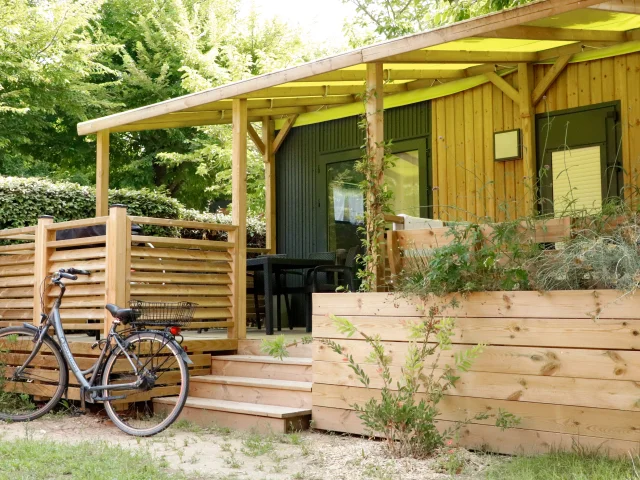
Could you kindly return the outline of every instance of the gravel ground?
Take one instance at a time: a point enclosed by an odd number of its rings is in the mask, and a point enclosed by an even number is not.
[[[474,453],[461,449],[447,448],[434,458],[423,460],[387,458],[381,443],[356,437],[333,435],[316,432],[307,432],[291,435],[261,435],[217,429],[203,429],[183,421],[159,435],[148,439],[138,439],[125,435],[100,415],[76,416],[50,416],[29,424],[0,424],[0,440],[28,437],[68,443],[105,441],[130,449],[140,450],[154,456],[166,468],[183,472],[189,479],[252,480],[283,479],[304,480],[342,479],[347,480],[373,479],[378,480],[426,480],[452,478],[446,471],[447,462],[460,472],[455,479],[480,479],[488,466],[502,461],[501,457]]]

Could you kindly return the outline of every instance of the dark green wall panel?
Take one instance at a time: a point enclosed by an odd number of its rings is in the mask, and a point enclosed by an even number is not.
[[[318,173],[318,156],[327,153],[360,148],[364,140],[364,134],[358,129],[359,117],[349,117],[324,123],[293,128],[277,154],[276,165],[277,247],[278,251],[297,256],[305,256],[312,252],[322,250],[325,246],[317,247],[318,208],[316,190],[316,181]],[[385,111],[385,140],[390,141],[417,138],[426,138],[430,136],[431,122],[429,101]]]

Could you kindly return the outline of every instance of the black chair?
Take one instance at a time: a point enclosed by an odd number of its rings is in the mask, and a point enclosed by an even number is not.
[[[305,315],[306,331],[311,333],[312,319],[312,293],[329,293],[337,291],[340,287],[353,292],[358,288],[356,275],[357,269],[357,259],[360,253],[360,247],[353,247],[348,250],[344,265],[333,265],[319,266],[310,270],[307,274],[305,282]]]
[[[281,298],[284,296],[288,318],[291,316],[291,305],[289,295],[286,286],[286,280],[281,272],[279,275],[274,274],[272,280],[274,286],[273,291],[277,301],[277,307],[276,322],[278,331],[281,331]],[[247,294],[253,294],[257,328],[261,329],[260,309],[259,300],[260,295],[265,295],[264,286],[264,271],[257,271],[247,275],[253,277],[253,287],[247,288]],[[276,257],[286,257],[286,254],[277,254]],[[265,309],[265,321],[268,317],[268,313]]]
[[[314,269],[310,268],[302,271],[302,272],[295,270],[285,270],[281,279],[281,285],[284,291],[286,291],[288,295],[301,294],[306,297],[308,290],[307,283]],[[308,255],[307,259],[331,261],[335,264],[337,259],[336,252],[313,252]],[[292,286],[287,279],[287,275],[298,279],[299,286]],[[290,312],[288,310],[289,320],[289,327],[291,331],[293,328],[293,324]],[[307,308],[305,300],[304,304],[305,316]],[[280,326],[278,323],[278,330],[280,330]]]

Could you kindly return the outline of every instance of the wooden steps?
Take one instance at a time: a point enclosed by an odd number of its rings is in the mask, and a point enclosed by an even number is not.
[[[213,356],[211,372],[214,375],[259,378],[276,379],[308,382],[312,382],[312,362],[311,358],[285,358],[281,360],[266,356],[244,355],[224,355],[220,356]]]
[[[216,426],[244,430],[254,430],[264,433],[272,432],[281,433],[308,428],[311,416],[312,395],[311,358],[287,358],[280,360],[265,356],[253,355],[223,355],[211,357],[211,375],[193,376],[190,380],[189,396],[180,418],[188,420],[203,426]],[[159,412],[176,402],[176,397],[154,398],[154,408]]]
[[[286,380],[208,375],[191,378],[189,396],[205,398],[213,398],[225,400],[234,400],[257,404],[304,408],[311,409],[311,382],[303,382]]]

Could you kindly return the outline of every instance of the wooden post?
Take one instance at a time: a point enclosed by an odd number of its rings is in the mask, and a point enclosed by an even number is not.
[[[266,247],[271,254],[275,254],[277,249],[276,240],[276,159],[273,151],[274,129],[274,122],[268,117],[263,117],[262,124],[262,140],[265,147],[264,153],[265,181],[265,197]]]
[[[246,254],[247,243],[246,221],[247,205],[246,192],[247,142],[247,126],[248,116],[246,99],[233,99],[232,107],[232,223],[237,227],[237,231],[229,233],[229,239],[235,244],[232,251],[233,259],[232,282],[232,304],[234,325],[228,329],[228,338],[246,339]]]
[[[522,152],[523,170],[525,178],[523,180],[524,191],[525,211],[526,215],[531,215],[535,214],[535,207],[537,183],[536,160],[535,114],[532,97],[533,85],[534,78],[533,73],[533,66],[525,63],[518,64],[518,81],[520,97],[520,108],[522,135]]]
[[[374,163],[373,171],[375,178],[370,178],[371,184],[376,184],[378,189],[382,186],[384,179],[383,165],[384,161],[384,120],[383,89],[384,85],[383,64],[379,63],[367,64],[366,99],[365,113],[367,121],[367,149],[369,160]],[[376,276],[376,288],[380,289],[384,284],[384,274],[385,270],[383,250],[384,234],[383,227],[379,228],[377,241],[379,248],[374,252],[368,252],[372,259],[368,268]],[[382,206],[377,202],[375,193],[369,192],[366,199],[366,209],[369,219],[366,223],[375,222],[377,218],[382,216]],[[373,239],[368,239],[370,245]],[[368,227],[367,232],[373,230]]]
[[[106,249],[106,276],[105,283],[106,289],[105,302],[117,305],[122,308],[128,308],[130,285],[131,243],[131,222],[127,214],[126,205],[113,205],[109,210],[109,218],[107,222]],[[106,312],[104,328],[105,335],[109,332],[112,322],[111,316]]]
[[[47,246],[47,242],[55,240],[55,232],[47,229],[46,227],[54,223],[54,218],[51,216],[39,216],[35,234],[34,276],[33,313],[33,325],[40,325],[41,313],[47,313],[42,308],[41,302],[42,288],[42,283],[49,273],[50,263],[50,250]],[[46,293],[44,299],[45,304],[44,306],[46,311],[47,305]]]
[[[96,177],[96,217],[100,217],[108,215],[109,208],[108,207],[109,169],[109,145],[110,143],[109,130],[104,130],[97,133]]]

